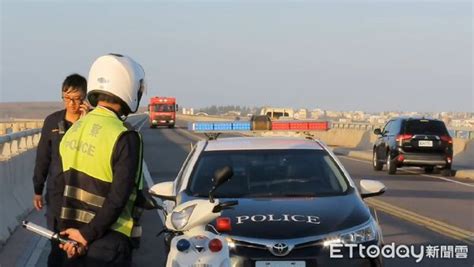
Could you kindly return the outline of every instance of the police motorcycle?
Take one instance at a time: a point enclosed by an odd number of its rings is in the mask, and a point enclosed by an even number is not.
[[[220,235],[209,223],[221,216],[222,210],[229,209],[238,204],[238,201],[231,201],[221,202],[213,197],[214,193],[218,187],[230,180],[233,175],[232,168],[227,166],[215,172],[212,189],[210,190],[208,199],[196,199],[182,203],[175,207],[166,217],[165,227],[161,233],[166,233],[169,245],[169,251],[167,259],[166,267],[195,266],[218,267],[230,267],[230,262],[229,249],[225,238]],[[150,188],[150,195],[160,198],[166,199],[165,195],[159,193],[164,191],[162,184],[156,184]]]

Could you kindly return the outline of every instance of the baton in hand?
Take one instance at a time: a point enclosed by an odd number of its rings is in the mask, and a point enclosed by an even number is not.
[[[72,243],[74,247],[78,248],[79,244],[78,242],[73,240],[54,232],[47,229],[43,227],[28,221],[23,221],[22,224],[23,228],[35,233],[50,240],[54,240],[60,242],[61,244]]]

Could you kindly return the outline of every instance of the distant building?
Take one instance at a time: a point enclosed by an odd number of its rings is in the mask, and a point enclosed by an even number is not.
[[[326,111],[326,116],[330,118],[336,118],[343,117],[343,113],[342,112],[334,111]]]
[[[241,112],[239,111],[229,111],[225,113],[224,116],[240,116],[241,114]]]
[[[461,119],[454,119],[450,121],[450,125],[455,128],[467,128],[469,129],[474,128],[474,119],[467,120]]]
[[[181,110],[183,115],[194,115],[194,109],[192,108],[182,108]]]
[[[313,119],[318,119],[322,118],[326,116],[326,112],[324,110],[320,109],[313,109],[311,112],[310,117]]]
[[[385,124],[387,120],[387,118],[385,116],[373,115],[368,118],[368,122],[371,124]]]
[[[298,119],[303,120],[308,118],[308,113],[306,109],[299,109],[299,110],[295,112],[294,117],[296,119]]]
[[[289,119],[289,118],[293,119],[294,117],[294,110],[291,108],[284,107],[286,108],[280,107],[265,107],[261,109],[260,114],[261,115],[266,115],[270,117],[272,119]]]

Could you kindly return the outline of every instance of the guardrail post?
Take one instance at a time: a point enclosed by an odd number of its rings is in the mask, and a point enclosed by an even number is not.
[[[33,141],[33,145],[36,146],[38,145],[41,135],[40,131],[39,133],[38,133],[33,136],[33,140],[31,141]]]
[[[27,137],[25,136],[21,137],[20,137],[18,141],[18,151],[19,153],[23,152],[27,150]]]
[[[34,136],[35,135],[31,136],[33,135],[29,135],[27,136],[26,137],[26,148],[29,149],[33,148],[34,146],[33,140]]]
[[[10,150],[11,152],[10,156],[12,156],[18,154],[19,152],[18,140],[15,139],[10,142]]]
[[[2,144],[0,144],[0,152],[1,152],[0,156],[2,160],[8,159],[11,155],[11,144],[10,142],[6,142]]]

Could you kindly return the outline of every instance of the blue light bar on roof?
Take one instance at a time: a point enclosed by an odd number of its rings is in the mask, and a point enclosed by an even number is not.
[[[251,129],[251,122],[233,121],[229,121],[231,122],[193,122],[188,124],[188,130],[198,132],[210,132],[215,131],[215,132],[238,131],[250,131]]]
[[[270,121],[263,123],[256,121],[235,121],[197,122],[190,122],[188,125],[188,130],[198,132],[217,132],[246,131],[256,131],[261,130],[270,131],[327,131],[329,128],[329,121],[301,120],[292,120],[290,121],[278,120],[276,121]]]
[[[231,131],[232,129],[232,122],[217,122],[215,123],[214,124],[214,130],[217,131]]]
[[[251,129],[251,122],[234,122],[232,123],[233,127],[233,130],[242,131],[250,131]]]

